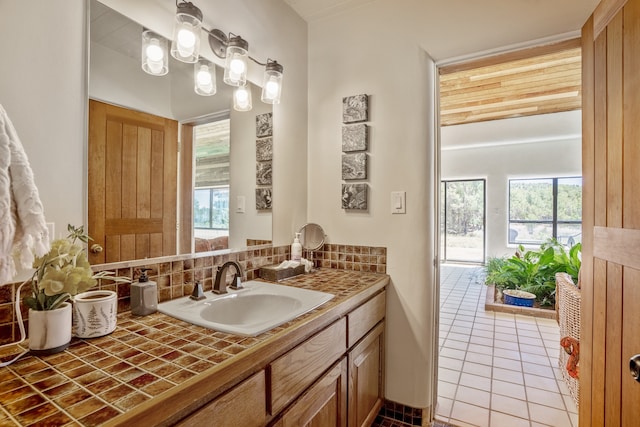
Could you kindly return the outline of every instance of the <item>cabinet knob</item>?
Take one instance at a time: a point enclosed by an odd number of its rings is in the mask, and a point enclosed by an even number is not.
[[[638,354],[630,358],[629,365],[630,370],[631,374],[636,381],[640,382],[640,354]]]
[[[98,254],[96,253],[100,253],[103,251],[103,247],[101,245],[97,244],[92,244],[90,248],[91,253]]]

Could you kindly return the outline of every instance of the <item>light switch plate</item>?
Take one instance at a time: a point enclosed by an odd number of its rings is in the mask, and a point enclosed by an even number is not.
[[[237,196],[236,213],[245,213],[245,196]]]
[[[391,214],[406,214],[406,191],[391,191]]]

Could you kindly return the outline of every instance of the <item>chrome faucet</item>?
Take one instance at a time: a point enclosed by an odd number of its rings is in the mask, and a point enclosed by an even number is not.
[[[227,293],[226,284],[226,271],[229,266],[234,266],[236,271],[233,278],[232,283],[228,286],[232,289],[242,289],[241,281],[243,274],[241,266],[237,262],[233,261],[229,261],[218,267],[214,284],[213,288],[213,292],[217,294],[222,294]]]

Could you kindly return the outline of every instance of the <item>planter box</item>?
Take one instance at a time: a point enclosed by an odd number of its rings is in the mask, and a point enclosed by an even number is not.
[[[532,307],[533,308],[528,307],[508,305],[501,303],[495,302],[495,287],[492,285],[487,285],[487,291],[485,305],[485,311],[501,312],[515,314],[527,315],[535,317],[552,319],[557,320],[555,311],[551,309],[544,309]]]

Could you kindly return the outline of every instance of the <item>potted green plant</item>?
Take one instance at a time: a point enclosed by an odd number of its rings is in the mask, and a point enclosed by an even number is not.
[[[29,348],[33,353],[48,354],[62,351],[67,348],[71,340],[72,328],[72,308],[69,302],[74,296],[95,286],[100,278],[109,278],[116,281],[126,281],[130,279],[119,277],[114,277],[112,272],[104,271],[94,274],[87,259],[84,245],[91,239],[84,232],[84,228],[68,225],[69,235],[64,239],[56,239],[51,244],[51,248],[44,256],[36,258],[33,264],[35,269],[31,281],[31,293],[23,298],[23,302],[29,309]]]
[[[496,286],[500,291],[511,290],[523,291],[534,295],[540,306],[555,306],[555,273],[560,272],[565,272],[572,276],[576,282],[581,263],[580,257],[581,247],[580,243],[574,245],[567,251],[556,239],[551,239],[536,249],[528,249],[520,245],[513,256],[508,258],[491,258],[487,264],[486,270],[487,274],[485,282]],[[510,298],[506,300],[513,302]]]

